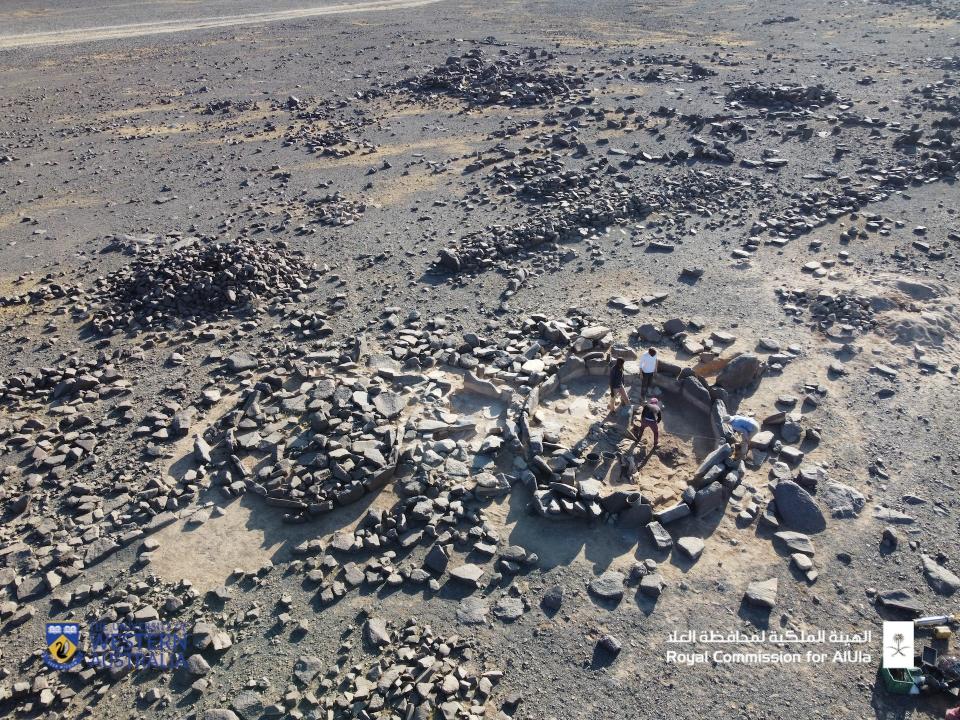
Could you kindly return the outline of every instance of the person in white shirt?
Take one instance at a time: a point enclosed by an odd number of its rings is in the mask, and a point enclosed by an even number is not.
[[[639,362],[641,373],[641,398],[645,398],[653,379],[654,374],[657,370],[658,362],[656,355],[656,349],[651,347],[646,354],[642,355]]]

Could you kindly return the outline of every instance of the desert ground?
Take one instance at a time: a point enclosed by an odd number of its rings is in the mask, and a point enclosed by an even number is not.
[[[959,701],[945,687],[899,696],[882,678],[883,622],[960,613],[960,459],[955,430],[960,409],[960,224],[956,178],[960,162],[960,6],[950,0],[718,2],[347,0],[328,2],[33,0],[0,5],[0,715],[31,718],[535,718],[940,718]],[[917,628],[914,652],[930,647],[960,674],[958,640]],[[609,408],[609,372],[622,358],[630,407]],[[634,425],[650,397],[660,404],[659,443]],[[50,626],[78,628],[74,652],[52,649]],[[753,417],[759,429],[742,448],[730,416]],[[640,362],[652,347],[659,361],[649,389],[642,388]],[[157,636],[179,638],[171,647],[147,646]]]

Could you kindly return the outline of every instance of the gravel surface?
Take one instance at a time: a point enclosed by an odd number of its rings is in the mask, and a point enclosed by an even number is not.
[[[957,9],[945,0],[731,4],[707,0],[644,7],[619,1],[524,3],[383,1],[353,3],[22,3],[0,10],[0,715],[15,717],[304,718],[630,717],[727,718],[941,717],[956,699],[937,691],[906,697],[886,692],[880,677],[882,621],[959,612],[958,452],[951,439],[960,404],[956,175],[960,162]],[[609,358],[623,357],[630,402],[641,405],[639,358],[653,345],[660,363],[652,388],[664,407],[659,447],[608,406]],[[156,634],[168,622],[185,636],[176,668],[110,667],[99,638],[124,646],[125,627]],[[78,624],[81,663],[66,672],[46,664],[45,623]],[[760,427],[744,457],[727,444],[728,413],[755,418]],[[756,651],[801,654],[788,666],[723,656]],[[866,643],[785,639],[820,632],[873,635]],[[716,647],[697,638],[712,631],[742,638]],[[942,657],[960,655],[955,638],[936,644]],[[125,650],[147,666],[159,656]]]

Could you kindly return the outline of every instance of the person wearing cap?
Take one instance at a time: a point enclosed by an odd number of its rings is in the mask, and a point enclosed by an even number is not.
[[[752,438],[760,429],[760,425],[757,420],[749,416],[743,415],[725,415],[722,419],[733,431],[740,436],[740,445],[736,456],[741,458],[745,456],[749,448],[749,443]]]
[[[658,366],[658,360],[656,356],[656,348],[650,347],[648,352],[642,355],[639,360],[641,375],[641,398],[646,398],[650,386]]]
[[[610,389],[609,412],[614,413],[616,409],[616,400],[619,398],[623,406],[628,406],[630,402],[624,386],[624,359],[621,357],[614,360],[610,366],[609,385]]]
[[[658,446],[659,436],[659,426],[662,420],[662,414],[660,405],[657,398],[652,398],[641,407],[639,432],[635,435],[638,443],[642,438],[645,429],[650,428],[653,434],[653,447]]]

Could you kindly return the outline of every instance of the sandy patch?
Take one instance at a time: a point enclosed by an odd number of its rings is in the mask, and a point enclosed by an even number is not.
[[[83,196],[68,196],[45,198],[41,200],[35,200],[16,209],[5,213],[0,213],[0,229],[12,226],[21,221],[22,217],[28,216],[40,219],[36,216],[55,210],[70,208],[82,208],[93,207],[105,201],[95,195]]]

